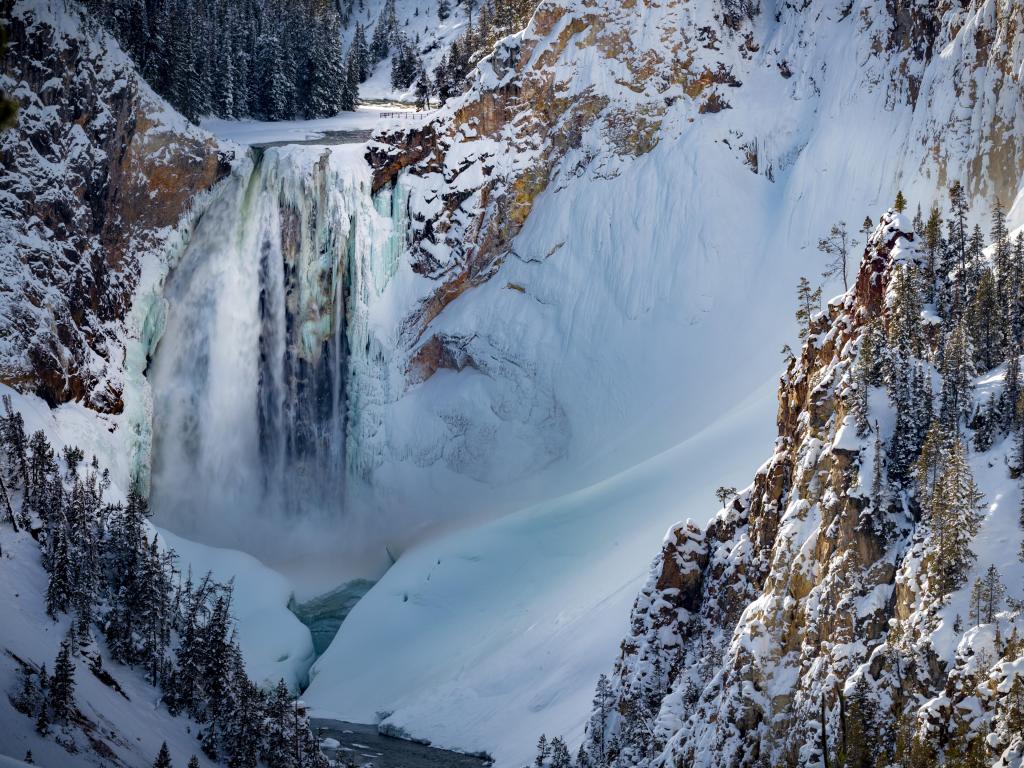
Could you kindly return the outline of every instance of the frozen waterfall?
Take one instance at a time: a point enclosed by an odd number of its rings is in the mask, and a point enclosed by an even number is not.
[[[257,554],[280,557],[292,539],[306,552],[329,525],[335,547],[339,536],[357,536],[370,523],[344,510],[346,479],[355,461],[345,455],[351,426],[359,419],[350,395],[352,371],[367,369],[363,358],[375,353],[366,329],[365,304],[388,283],[404,241],[404,227],[395,217],[391,190],[375,201],[371,198],[369,173],[358,147],[295,147],[266,149],[232,177],[196,223],[186,248],[169,274],[163,291],[161,335],[147,375],[153,392],[152,504],[159,522],[181,534],[208,543],[245,549]]]

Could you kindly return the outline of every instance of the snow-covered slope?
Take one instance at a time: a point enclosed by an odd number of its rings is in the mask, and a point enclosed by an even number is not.
[[[1013,479],[1014,441],[997,425],[993,444],[979,446],[975,431],[985,402],[996,402],[1005,385],[1005,365],[974,381],[968,429],[954,438],[971,443],[969,468],[984,501],[976,536],[959,527],[955,536],[977,556],[965,565],[963,579],[946,595],[936,583],[939,565],[939,521],[922,500],[923,490],[895,479],[899,450],[892,435],[905,415],[854,369],[872,323],[884,322],[897,340],[897,270],[921,271],[926,259],[906,219],[890,211],[874,234],[854,287],[813,320],[812,335],[779,383],[778,439],[772,457],[757,471],[754,482],[704,527],[689,520],[671,530],[636,603],[616,667],[613,698],[591,724],[591,737],[619,755],[613,765],[817,765],[844,746],[857,718],[875,717],[868,744],[872,762],[937,764],[936,746],[952,763],[970,743],[974,765],[1019,766],[1024,748],[1024,733],[1019,730],[1024,701],[1010,693],[1023,661],[1020,593],[1024,580],[1019,479]],[[985,618],[971,589],[992,568],[1000,575],[1009,599],[997,597]],[[855,413],[861,387],[867,387],[871,428],[860,438]],[[927,304],[924,316],[935,318],[934,306]],[[646,720],[649,737],[636,730]],[[924,423],[939,424],[928,411]],[[927,401],[915,396],[914,409]]]
[[[533,744],[541,731],[565,733],[579,739],[594,680],[605,669],[626,627],[629,606],[642,579],[644,563],[674,517],[691,504],[706,505],[718,478],[738,475],[756,459],[756,446],[769,437],[769,426],[763,418],[771,393],[767,388],[690,440],[624,473],[586,489],[502,518],[497,522],[460,531],[407,551],[351,613],[335,641],[312,669],[312,683],[303,696],[320,713],[371,723],[386,713],[385,728],[456,749],[491,752],[500,765],[522,765],[530,759]]]
[[[895,11],[881,2],[782,4],[726,24],[717,3],[588,4],[567,1],[543,3],[525,33],[506,42],[481,68],[477,88],[415,135],[384,137],[387,146],[371,147],[376,187],[407,198],[413,239],[393,280],[369,310],[373,342],[390,351],[376,376],[364,373],[352,382],[362,407],[352,428],[370,504],[410,511],[415,521],[484,515],[596,482],[700,433],[774,378],[783,363],[776,350],[794,337],[790,308],[798,274],[815,274],[823,265],[814,245],[835,221],[860,222],[865,212],[885,208],[902,188],[913,205],[942,201],[949,180],[960,177],[976,199],[1018,201],[1010,219],[1021,222],[1020,8],[1013,3],[915,4]],[[357,692],[338,692],[338,680],[364,680],[362,712],[395,710],[392,720],[414,735],[460,746],[450,730],[466,709],[437,690],[434,679],[459,679],[466,660],[443,642],[420,643],[415,633],[399,631],[383,653],[370,652],[374,626],[402,627],[411,611],[457,626],[489,626],[477,599],[427,599],[415,609],[386,591],[392,577],[404,592],[426,576],[426,564],[490,538],[502,521],[412,550],[408,573],[400,563],[352,614],[317,670],[310,696],[323,709],[351,707]],[[498,652],[474,660],[472,678],[500,691],[501,730],[489,747],[507,760],[522,758],[518,726],[547,705],[530,699],[529,674],[506,676]],[[563,540],[594,541],[593,551],[607,551],[617,538],[581,514]],[[406,676],[389,691],[371,686],[407,654],[431,674]],[[509,649],[523,642],[560,646],[558,622],[545,619],[526,642],[511,632]],[[503,553],[481,558],[496,595],[507,572]],[[586,603],[594,606],[637,574],[594,584]],[[565,595],[564,611],[577,609],[554,570],[536,593]],[[734,483],[741,468],[724,460],[703,486]],[[561,696],[587,698],[595,681],[576,679]],[[594,620],[595,644],[614,652],[615,640]],[[764,435],[767,408],[751,421],[750,436]],[[658,544],[654,521],[645,535],[652,555]],[[598,495],[590,508],[598,521],[606,508]]]
[[[407,38],[417,52],[424,69],[431,77],[449,51],[451,44],[465,33],[470,16],[477,9],[477,3],[466,0],[457,3],[445,0],[450,13],[446,19],[441,20],[438,15],[438,6],[442,0],[393,0],[397,30]],[[404,89],[394,87],[391,81],[392,61],[398,50],[392,45],[391,53],[373,68],[368,79],[358,87],[360,99],[370,101],[390,101],[413,102],[416,98],[414,85]],[[367,42],[372,40],[374,30],[389,4],[389,0],[345,0],[349,10],[343,17],[348,20],[343,30],[344,49],[348,52],[360,24],[364,29]],[[474,19],[478,20],[478,14],[474,14]]]

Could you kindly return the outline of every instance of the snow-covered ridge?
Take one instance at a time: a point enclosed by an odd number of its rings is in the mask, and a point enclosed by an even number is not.
[[[923,756],[936,745],[954,756],[969,746],[979,765],[1020,765],[1024,735],[1015,730],[1024,709],[1011,691],[1024,691],[1024,678],[1014,678],[1024,658],[1019,590],[1024,578],[1019,482],[1007,476],[1014,439],[996,426],[996,440],[971,452],[970,469],[985,500],[977,536],[960,533],[977,556],[950,595],[937,591],[935,558],[939,557],[938,522],[912,487],[895,480],[901,449],[895,435],[910,419],[934,424],[931,413],[911,416],[863,378],[866,339],[884,322],[895,357],[906,289],[898,284],[901,269],[918,278],[928,261],[921,235],[910,232],[910,221],[890,211],[872,236],[855,285],[812,322],[809,339],[780,382],[776,451],[747,487],[703,529],[690,520],[671,530],[633,609],[631,630],[623,643],[609,701],[594,710],[586,740],[599,766],[614,756],[614,765],[665,765],[681,760],[696,766],[759,764],[819,765],[823,751],[855,750],[850,724],[872,712],[889,764],[910,754],[912,739]],[[978,444],[977,429],[1003,391],[1005,367],[976,380],[965,438]],[[1011,601],[994,598],[986,617],[971,586],[995,570],[1009,589]],[[863,407],[873,420],[865,436],[858,437],[857,414]],[[917,393],[918,372],[903,370]],[[915,393],[912,409],[925,407]]]

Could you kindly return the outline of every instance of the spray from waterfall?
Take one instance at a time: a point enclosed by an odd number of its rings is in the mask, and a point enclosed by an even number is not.
[[[166,323],[148,374],[153,394],[152,504],[161,525],[205,542],[278,557],[286,547],[309,549],[311,537],[335,547],[340,537],[362,536],[372,523],[345,509],[345,490],[351,467],[365,463],[346,454],[360,449],[350,437],[359,418],[350,395],[354,370],[365,374],[369,367],[360,359],[380,352],[369,340],[364,308],[369,296],[381,292],[397,266],[403,233],[391,219],[391,192],[385,203],[371,199],[367,169],[352,152],[340,160],[324,148],[292,147],[266,150],[247,171],[238,173],[197,223],[189,243],[165,285]]]

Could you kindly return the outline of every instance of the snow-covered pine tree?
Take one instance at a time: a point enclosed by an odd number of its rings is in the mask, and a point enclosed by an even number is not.
[[[74,665],[71,655],[71,644],[66,638],[62,643],[55,662],[54,671],[49,683],[47,702],[53,717],[57,722],[66,722],[70,716],[74,707],[75,672]]]
[[[955,437],[944,450],[941,472],[925,507],[929,529],[929,549],[926,559],[929,588],[933,596],[941,600],[963,584],[975,559],[971,543],[978,530],[982,517],[979,513],[982,495],[976,486],[966,459],[966,449],[960,437]]]
[[[570,753],[565,742],[560,736],[555,736],[551,742],[551,753],[550,768],[572,768],[572,761]]]
[[[164,741],[153,764],[153,768],[172,768],[172,763],[168,747],[166,741]]]
[[[848,261],[851,243],[844,221],[839,221],[831,227],[829,234],[819,240],[818,249],[830,259],[821,276],[827,280],[838,277],[842,280],[843,290],[847,291],[849,287],[848,282]]]
[[[950,429],[956,429],[963,418],[969,415],[972,404],[971,392],[975,371],[969,336],[965,322],[962,320],[955,324],[950,333],[945,336],[940,367],[942,382],[940,406],[940,416]]]
[[[537,745],[536,756],[534,762],[535,768],[543,768],[545,765],[550,755],[550,745],[549,745],[545,734],[541,734],[538,740]]]
[[[589,744],[589,751],[595,765],[605,765],[607,754],[606,735],[608,724],[608,720],[614,704],[614,695],[609,678],[603,672],[598,679],[593,699],[592,713],[587,728]]]
[[[75,592],[74,575],[74,566],[67,535],[64,526],[58,525],[53,528],[50,533],[50,538],[52,550],[48,565],[49,579],[46,594],[46,611],[50,617],[56,619],[58,615],[67,611],[71,604]]]
[[[877,755],[877,745],[873,742],[880,729],[878,706],[866,677],[863,673],[859,678],[846,698],[845,708],[846,712],[844,731],[846,745],[845,754],[845,768],[875,768]]]
[[[1022,393],[1020,359],[1022,351],[1018,342],[1014,341],[1009,347],[1006,364],[1005,382],[1000,397],[1000,412],[1002,429],[1007,432],[1012,432],[1018,425],[1020,417],[1019,407]]]
[[[305,106],[306,118],[330,117],[345,108],[342,103],[345,89],[349,82],[346,70],[343,66],[343,54],[341,48],[341,32],[340,19],[334,11],[330,9],[318,22],[308,60],[308,76],[309,90]]]
[[[1006,589],[994,564],[990,564],[987,569],[981,581],[982,585],[982,607],[981,616],[985,623],[991,623],[995,621],[995,616],[1001,609],[1006,596]]]
[[[821,288],[812,289],[809,280],[805,277],[799,277],[797,289],[797,308],[795,315],[799,328],[799,338],[804,342],[810,334],[811,321],[815,313],[820,310]]]
[[[981,371],[991,370],[1001,358],[1005,349],[1001,328],[1001,318],[1004,313],[998,295],[997,281],[991,269],[983,266],[978,270],[978,280],[968,312],[968,320],[976,370]]]

